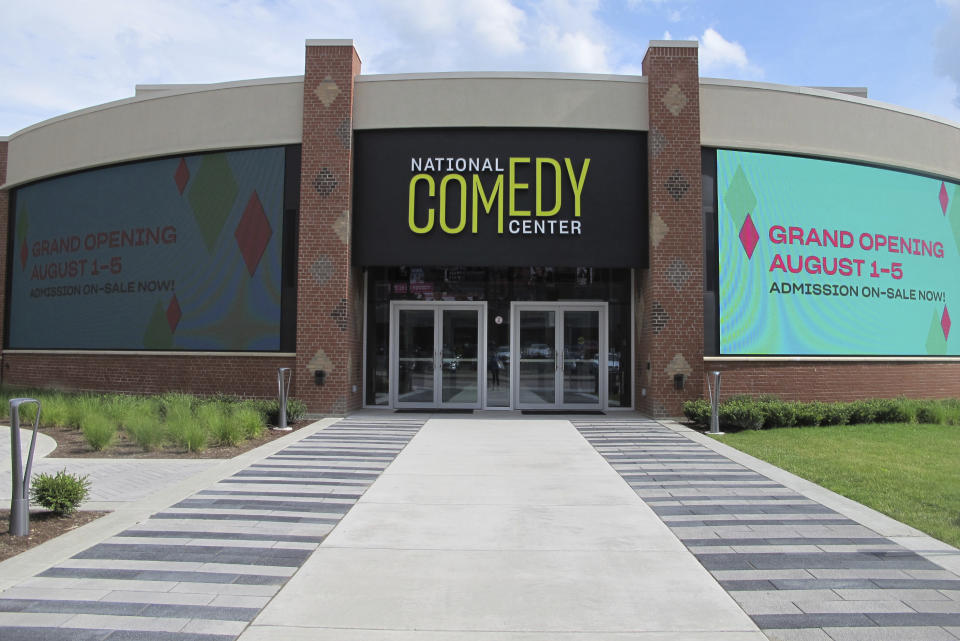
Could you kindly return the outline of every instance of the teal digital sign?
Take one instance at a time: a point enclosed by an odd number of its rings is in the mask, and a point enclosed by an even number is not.
[[[960,340],[952,330],[952,315],[960,312],[960,184],[901,171],[817,159],[740,151],[717,150],[720,354],[727,355],[826,355],[919,356],[960,355]]]

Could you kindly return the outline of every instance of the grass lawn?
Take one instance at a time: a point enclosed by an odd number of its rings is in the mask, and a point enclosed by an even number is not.
[[[852,426],[785,428],[734,433],[715,438],[720,441],[864,504],[955,546],[960,547],[960,426],[901,424],[865,424]]]

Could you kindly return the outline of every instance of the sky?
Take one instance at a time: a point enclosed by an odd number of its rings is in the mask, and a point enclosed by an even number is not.
[[[538,71],[638,74],[649,40],[698,39],[701,75],[791,85],[868,87],[870,98],[906,107],[960,123],[960,0],[601,0],[0,0],[0,137],[66,112],[132,96],[135,84],[202,83],[303,74],[304,40],[314,38],[352,38],[361,57],[363,74],[462,71]]]

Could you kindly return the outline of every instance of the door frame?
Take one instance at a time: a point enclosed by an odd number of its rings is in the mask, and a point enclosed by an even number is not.
[[[486,405],[486,325],[487,305],[486,301],[418,301],[394,300],[390,303],[389,336],[389,408],[430,409],[447,408],[454,409],[480,409]],[[446,403],[442,401],[442,352],[438,355],[437,350],[442,348],[442,314],[444,309],[471,309],[477,311],[478,316],[477,359],[477,381],[478,397],[476,403]],[[432,309],[434,313],[434,401],[430,403],[400,402],[399,397],[399,314],[401,309],[423,310]],[[439,360],[441,367],[435,367]]]
[[[571,301],[549,302],[525,301],[511,303],[511,408],[521,410],[528,409],[561,410],[606,410],[608,403],[608,319],[608,303],[604,301]],[[519,353],[520,339],[520,328],[519,317],[521,311],[554,311],[555,317],[554,359],[560,354],[562,365],[564,352],[563,339],[564,319],[562,314],[566,311],[597,311],[599,327],[598,366],[598,391],[599,399],[596,405],[563,403],[563,366],[555,368],[555,402],[551,404],[521,404],[520,399]]]

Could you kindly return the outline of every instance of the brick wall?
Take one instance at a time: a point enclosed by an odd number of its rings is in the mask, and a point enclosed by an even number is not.
[[[247,397],[277,398],[277,368],[294,366],[294,356],[228,356],[150,355],[5,353],[3,360],[3,382],[17,385],[106,392],[118,391],[149,394],[177,391],[203,395],[225,393]]]
[[[731,362],[706,362],[706,371],[721,371],[721,399],[736,394],[772,394],[788,400],[846,401],[867,398],[907,396],[913,398],[937,398],[960,397],[960,363],[950,362],[837,362],[816,361],[794,362],[756,362],[735,361]]]
[[[650,239],[649,243],[650,267],[638,276],[638,351],[637,404],[639,409],[655,416],[680,415],[683,400],[700,397],[703,392],[703,230],[701,204],[701,164],[698,53],[696,46],[666,46],[652,42],[643,61],[643,74],[647,77],[649,110],[648,161]],[[684,376],[684,389],[674,389],[674,376]]]
[[[360,60],[353,46],[336,42],[318,44],[314,41],[307,44],[304,80],[303,125],[300,210],[296,364],[293,386],[297,397],[306,402],[311,413],[342,414],[361,405],[362,314],[360,272],[350,267],[350,219],[352,188],[351,162],[354,79],[360,72]],[[318,369],[326,372],[325,385],[315,385],[314,374]]]

